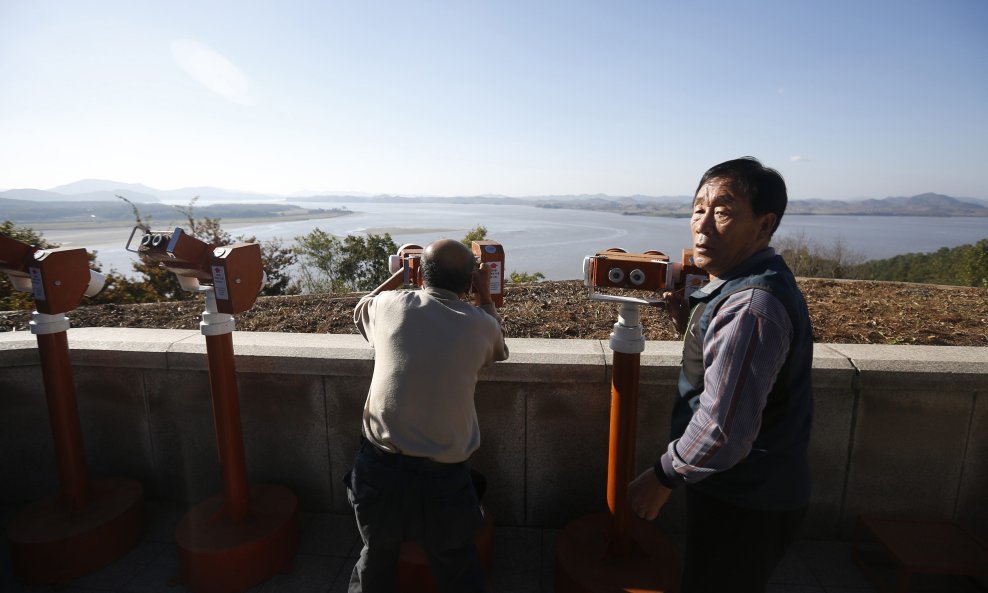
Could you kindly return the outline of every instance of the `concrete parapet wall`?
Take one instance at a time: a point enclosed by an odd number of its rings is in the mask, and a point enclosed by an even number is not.
[[[953,518],[988,534],[988,348],[817,344],[814,359],[815,419],[812,447],[814,494],[803,537],[848,537],[854,516],[869,511]],[[475,396],[484,441],[472,464],[489,477],[488,506],[502,525],[559,526],[583,514],[604,510],[612,355],[605,341],[510,339],[511,359],[484,371]],[[142,480],[150,498],[194,503],[221,490],[204,339],[197,331],[94,328],[70,329],[69,345],[90,476],[130,476]],[[373,366],[373,352],[360,336],[235,332],[234,344],[249,480],[287,484],[298,495],[304,510],[346,512],[348,507],[342,482],[359,442],[360,417]],[[36,337],[23,331],[0,333],[0,504],[32,501],[59,489]],[[665,448],[681,345],[675,342],[649,342],[642,357],[637,453],[639,470],[649,466]],[[676,491],[659,522],[671,532],[683,530],[685,509],[682,492]]]

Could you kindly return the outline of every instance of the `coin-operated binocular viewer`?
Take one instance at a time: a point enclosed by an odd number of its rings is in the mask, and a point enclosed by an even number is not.
[[[611,592],[615,591],[674,592],[679,590],[679,554],[674,544],[657,528],[633,517],[627,498],[627,486],[634,477],[640,358],[646,344],[640,323],[640,305],[663,306],[662,292],[695,291],[707,276],[692,263],[691,253],[684,251],[682,262],[672,264],[662,252],[628,253],[621,249],[609,249],[584,258],[584,276],[590,300],[619,303],[618,319],[610,336],[610,346],[613,351],[607,489],[608,512],[584,516],[573,521],[564,528],[557,544],[557,589],[562,592]]]
[[[127,246],[128,250],[137,253],[146,263],[154,263],[175,274],[182,288],[187,291],[206,293],[207,313],[231,315],[247,311],[252,307],[264,282],[264,274],[261,263],[260,246],[254,243],[242,243],[218,247],[204,242],[184,232],[180,227],[170,231],[159,232],[146,230],[142,227],[135,227]],[[216,311],[210,311],[210,293],[214,302]],[[137,230],[145,231],[139,238],[135,236]],[[211,318],[203,324],[216,323],[215,319]],[[232,325],[232,318],[225,322]]]
[[[504,299],[504,269],[505,255],[503,247],[499,242],[490,240],[471,241],[471,249],[477,262],[487,264],[490,272],[490,291],[492,299],[497,307],[502,307]],[[403,286],[422,286],[422,279],[421,260],[424,249],[421,245],[408,243],[401,246],[396,254],[389,256],[389,269],[393,273],[403,270]]]
[[[37,339],[61,492],[29,505],[12,519],[7,531],[15,575],[27,584],[63,584],[108,565],[134,547],[144,531],[143,488],[137,480],[122,478],[91,480],[88,475],[67,339],[69,320],[64,314],[78,306],[83,296],[93,296],[101,290],[105,280],[102,275],[90,270],[88,253],[82,248],[61,248],[41,249],[0,233],[0,270],[6,274],[15,290],[32,294],[36,307],[29,326]]]
[[[134,227],[126,249],[137,253],[146,263],[155,263],[176,275],[183,289],[206,294],[200,329],[206,340],[209,376],[223,491],[192,507],[176,527],[175,537],[179,552],[179,581],[194,593],[230,593],[242,591],[290,568],[298,548],[297,499],[288,488],[272,484],[248,485],[232,341],[235,314],[247,311],[252,307],[264,282],[260,246],[251,242],[220,246],[206,243],[177,228],[172,231],[151,231],[143,227]]]

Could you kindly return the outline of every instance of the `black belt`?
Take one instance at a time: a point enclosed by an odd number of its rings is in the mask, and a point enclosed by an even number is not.
[[[371,442],[362,436],[361,439],[361,451],[366,452],[385,463],[392,466],[396,466],[400,465],[408,467],[417,467],[425,469],[442,470],[449,470],[463,465],[467,462],[449,463],[438,462],[426,457],[411,456],[398,453],[393,453],[382,449]]]

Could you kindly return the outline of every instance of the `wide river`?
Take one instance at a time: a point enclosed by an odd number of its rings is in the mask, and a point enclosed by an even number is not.
[[[413,243],[424,245],[438,237],[462,238],[474,226],[482,225],[488,229],[488,237],[504,245],[507,272],[541,272],[550,280],[581,279],[583,257],[611,247],[620,247],[632,253],[656,248],[678,262],[681,250],[691,244],[687,219],[631,216],[581,210],[545,209],[531,206],[467,204],[317,203],[298,203],[306,208],[347,208],[354,213],[341,217],[293,221],[244,223],[224,225],[234,236],[253,236],[262,241],[280,237],[286,245],[316,228],[338,235],[390,232],[396,244]],[[775,238],[797,235],[824,248],[838,243],[868,259],[881,259],[904,253],[935,251],[940,248],[973,243],[988,236],[988,218],[963,217],[945,218],[860,216],[786,215]],[[104,271],[114,270],[131,275],[131,263],[138,257],[124,249],[131,228],[46,229],[43,224],[32,227],[53,243],[96,250]]]

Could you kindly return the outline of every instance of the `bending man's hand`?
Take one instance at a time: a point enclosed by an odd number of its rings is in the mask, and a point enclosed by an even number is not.
[[[655,474],[654,469],[649,468],[640,475],[628,485],[628,497],[631,509],[637,516],[647,520],[655,519],[671,494],[671,490],[662,485]]]
[[[472,286],[474,294],[475,304],[480,305],[491,304],[493,300],[490,293],[490,267],[485,263],[479,263],[472,273]]]

